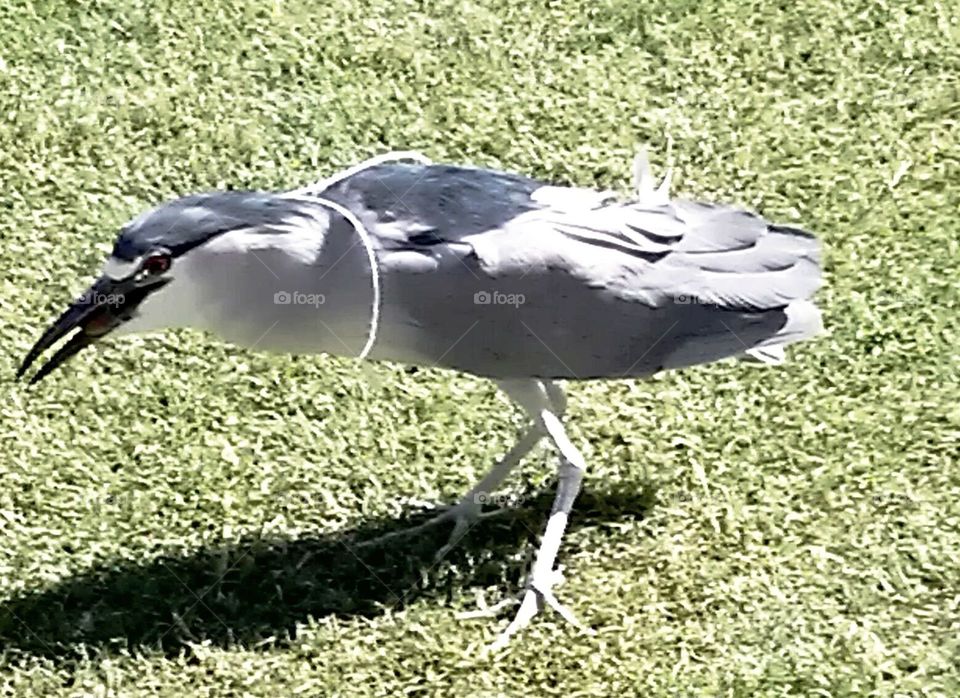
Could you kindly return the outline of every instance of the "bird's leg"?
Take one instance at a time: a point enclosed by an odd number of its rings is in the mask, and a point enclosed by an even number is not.
[[[396,531],[359,544],[357,548],[381,544],[391,539],[418,533],[448,521],[454,521],[454,528],[447,542],[436,554],[436,560],[444,557],[462,538],[473,523],[486,516],[491,516],[501,512],[497,511],[482,514],[483,503],[491,500],[491,494],[528,453],[536,446],[545,433],[541,426],[535,423],[524,432],[516,443],[490,471],[454,505],[423,523],[400,531]],[[511,397],[523,395],[542,389],[538,380],[525,380],[523,381],[501,381],[497,384]]]
[[[355,547],[365,547],[381,544],[391,539],[416,534],[448,521],[454,521],[454,528],[447,542],[436,554],[437,559],[444,557],[459,541],[476,521],[485,516],[482,512],[483,503],[490,500],[489,493],[500,484],[544,435],[541,429],[530,426],[504,457],[467,493],[459,501],[423,523],[399,531],[395,531],[361,543]],[[490,515],[500,512],[494,511]]]
[[[477,520],[502,513],[507,507],[502,507],[486,514],[482,514],[483,503],[493,501],[492,493],[529,452],[534,448],[546,432],[539,420],[534,420],[533,425],[528,428],[513,447],[482,479],[452,507],[416,528],[429,527],[445,521],[454,520],[454,527],[446,544],[437,551],[435,559],[442,559],[454,548]],[[496,383],[510,398],[521,405],[542,404],[545,397],[548,404],[561,414],[566,410],[566,398],[559,386],[549,381],[524,380],[501,380]]]
[[[570,440],[557,413],[563,414],[566,402],[561,389],[550,381],[543,381],[544,395],[535,401],[525,401],[521,403],[556,445],[561,455],[561,462],[558,472],[558,488],[547,525],[530,574],[527,588],[516,616],[489,649],[495,651],[506,646],[512,636],[528,624],[544,605],[550,606],[566,620],[586,632],[593,631],[581,625],[572,613],[558,602],[553,592],[553,587],[563,580],[559,569],[555,570],[554,565],[571,510],[578,494],[586,468],[586,463],[580,452]]]
[[[460,499],[458,503],[422,525],[427,526],[449,520],[454,520],[454,528],[446,544],[438,550],[435,559],[441,559],[458,543],[476,521],[486,516],[502,513],[502,508],[485,515],[481,513],[484,502],[491,501],[490,493],[498,486],[543,437],[543,432],[536,426],[532,426],[527,429],[509,452],[466,494]]]

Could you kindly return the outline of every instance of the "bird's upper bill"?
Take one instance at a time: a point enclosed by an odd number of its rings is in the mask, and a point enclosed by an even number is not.
[[[16,375],[20,379],[41,354],[65,337],[72,335],[31,378],[30,384],[38,382],[84,348],[92,344],[132,317],[137,307],[151,293],[169,282],[165,275],[170,265],[170,254],[164,250],[156,250],[142,259],[132,269],[130,274],[118,279],[105,274],[92,284],[89,289],[73,302],[41,337],[27,354]]]

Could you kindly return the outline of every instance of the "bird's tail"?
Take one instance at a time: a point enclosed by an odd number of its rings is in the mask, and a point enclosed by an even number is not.
[[[813,235],[801,229],[775,224],[733,207],[670,199],[671,171],[658,184],[652,174],[645,147],[634,159],[636,199],[630,210],[636,210],[636,228],[644,228],[642,217],[652,209],[673,211],[684,224],[687,233],[670,246],[674,253],[663,267],[667,275],[660,281],[681,297],[696,299],[717,310],[717,321],[727,336],[734,335],[741,349],[738,357],[768,365],[775,365],[784,362],[784,347],[823,332],[822,317],[812,297],[822,280],[820,244]],[[666,363],[678,365],[697,364],[701,354],[722,353],[722,347],[712,347],[705,329],[698,342],[689,343]]]

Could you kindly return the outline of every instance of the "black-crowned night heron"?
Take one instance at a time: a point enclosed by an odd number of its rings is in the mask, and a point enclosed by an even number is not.
[[[493,379],[530,417],[532,424],[499,463],[455,505],[426,525],[446,520],[454,522],[454,542],[480,514],[482,501],[545,435],[560,452],[557,493],[519,611],[494,646],[502,646],[546,604],[576,624],[576,620],[554,597],[556,555],[587,464],[563,428],[565,397],[556,379],[628,378],[744,354],[776,364],[785,345],[815,335],[821,328],[820,314],[810,299],[820,283],[819,247],[812,235],[733,207],[670,199],[665,182],[656,190],[643,153],[636,162],[637,194],[629,201],[608,192],[549,185],[526,177],[492,170],[431,164],[415,154],[398,153],[376,158],[307,188],[281,193],[231,191],[188,196],[159,206],[124,226],[99,279],[51,327],[25,357],[19,376],[44,352],[73,331],[73,335],[31,379],[35,383],[75,353],[104,336],[185,326],[210,331],[238,345],[279,352],[322,353],[450,368]]]

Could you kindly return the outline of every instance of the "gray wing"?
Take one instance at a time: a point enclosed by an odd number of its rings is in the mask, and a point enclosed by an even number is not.
[[[495,229],[525,212],[541,208],[532,195],[545,185],[535,180],[520,175],[483,169],[443,165],[422,165],[391,164],[375,166],[361,171],[323,191],[320,195],[350,208],[369,230],[385,241],[394,241],[401,246],[430,244],[455,241],[465,236]]]
[[[695,364],[797,341],[820,331],[819,313],[809,300],[820,284],[819,247],[813,236],[799,229],[775,225],[754,214],[727,206],[676,200],[658,204],[619,200],[609,193],[548,185],[520,176],[486,170],[440,166],[389,165],[372,168],[339,183],[322,194],[350,207],[380,242],[385,284],[385,358],[433,363],[483,375],[581,378],[647,375],[661,369]]]

